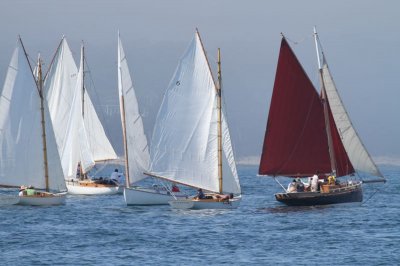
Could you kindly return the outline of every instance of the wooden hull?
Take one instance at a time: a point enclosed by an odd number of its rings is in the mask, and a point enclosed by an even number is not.
[[[95,184],[97,183],[91,182],[82,182],[70,181],[66,181],[66,185],[68,190],[68,193],[74,195],[110,195],[117,194],[122,192],[119,186],[115,185]]]
[[[65,204],[66,194],[67,193],[42,193],[47,195],[43,196],[36,195],[32,196],[19,196],[19,199],[18,204],[21,205],[42,206],[61,205]]]
[[[340,188],[334,189],[330,191],[322,192],[309,192],[287,193],[279,193],[275,194],[276,200],[290,206],[302,206],[323,205],[343,203],[358,202],[362,202],[363,198],[362,186],[361,183],[357,183],[357,184]]]
[[[237,209],[240,204],[241,200],[241,196],[232,199],[220,201],[212,199],[206,199],[202,200],[196,199],[189,198],[191,199],[182,199],[174,200],[169,202],[170,206],[175,209],[193,209],[197,210],[204,209]]]
[[[174,197],[168,193],[164,190],[160,190],[158,191],[154,189],[150,188],[131,187],[124,189],[124,198],[127,205],[168,205],[168,201],[174,200]],[[175,197],[180,198],[187,198],[183,193],[174,193]]]

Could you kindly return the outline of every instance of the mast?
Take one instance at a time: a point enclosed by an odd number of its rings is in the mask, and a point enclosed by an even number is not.
[[[222,127],[221,123],[222,117],[222,103],[221,99],[222,93],[222,82],[221,65],[220,48],[218,48],[218,62],[217,60],[218,68],[218,77],[217,98],[217,104],[218,118],[217,122],[218,128],[218,136],[217,134],[218,140],[218,166],[219,186],[219,192],[222,193],[223,191],[223,183],[222,162]]]
[[[85,85],[84,78],[85,80],[84,67],[84,43],[82,40],[81,51],[81,57],[80,62],[82,69],[82,79],[81,83],[82,95],[82,101],[81,108],[82,118],[84,118],[84,100],[85,90],[84,83]],[[87,174],[83,172],[82,164],[80,160],[78,167],[79,166],[80,171],[79,169],[80,176],[78,177],[81,178],[86,179],[87,175]]]
[[[122,119],[123,139],[124,146],[125,160],[125,167],[126,179],[125,177],[126,187],[129,188],[130,186],[129,165],[128,155],[128,151],[126,133],[126,126],[125,107],[124,97],[125,96],[121,95],[121,99]]]
[[[85,89],[84,84],[85,84],[84,80],[85,80],[84,58],[84,44],[82,40],[81,52],[81,56],[82,72],[82,82],[81,86],[82,90],[82,116],[84,119],[84,99]]]
[[[215,82],[214,77],[212,74],[211,68],[205,51],[203,43],[201,39],[200,34],[197,28],[196,29],[196,33],[199,39],[203,53],[204,53],[209,70],[215,87],[217,92],[217,98],[218,122],[217,120],[218,128],[217,136],[218,140],[218,171],[219,189],[219,193],[223,194],[222,193],[223,189],[222,170],[222,132],[221,119],[222,115],[221,110],[221,87],[222,83],[221,70],[220,53],[220,49],[218,47],[218,86]]]
[[[128,154],[126,126],[126,118],[125,105],[123,91],[121,87],[121,94],[120,98],[121,110],[122,125],[123,137],[124,152],[125,158],[125,171],[126,175],[125,182],[126,187],[129,188],[130,186],[129,165]],[[118,71],[121,72],[121,57],[120,44],[121,46],[119,31],[118,32]],[[119,83],[122,84],[122,76],[123,75],[119,74]]]
[[[45,125],[44,104],[43,82],[40,54],[39,53],[38,60],[38,77],[35,77],[31,66],[28,57],[28,55],[23,44],[22,40],[20,36],[18,36],[19,41],[23,49],[25,57],[30,68],[32,75],[37,87],[40,99],[40,104],[41,104],[40,108],[41,112],[41,119],[42,135],[43,151],[44,167],[45,179],[46,191],[49,191],[49,179],[48,162],[47,151],[46,136]]]
[[[321,86],[322,99],[323,103],[324,115],[325,125],[328,142],[328,147],[332,172],[336,175],[337,169],[336,161],[335,157],[335,153],[333,145],[332,135],[329,118],[329,114],[328,101],[325,88],[322,70],[319,48],[318,35],[316,29],[316,27],[314,27],[314,37],[317,55],[318,65],[318,71],[320,76]]]
[[[41,119],[42,132],[43,152],[44,165],[45,179],[46,190],[48,193],[49,189],[49,178],[48,163],[47,150],[46,135],[45,124],[44,103],[43,85],[42,70],[42,65],[40,55],[39,53],[38,62],[38,74],[37,81],[39,92],[40,101]]]

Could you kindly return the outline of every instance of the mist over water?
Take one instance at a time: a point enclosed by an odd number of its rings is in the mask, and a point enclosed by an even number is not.
[[[257,167],[240,166],[239,171],[243,192],[243,197],[240,207],[235,210],[208,210],[192,211],[173,210],[168,206],[138,207],[126,207],[122,195],[92,197],[88,196],[68,196],[66,206],[48,207],[0,206],[0,261],[2,265],[106,265],[128,265],[151,264],[159,265],[228,264],[238,265],[255,264],[272,265],[277,263],[285,265],[391,265],[399,261],[400,228],[400,194],[399,167],[387,166],[380,168],[389,181],[385,184],[364,185],[364,202],[314,207],[288,207],[277,203],[272,195],[281,189],[270,177],[256,177]],[[0,193],[10,193],[3,190]]]

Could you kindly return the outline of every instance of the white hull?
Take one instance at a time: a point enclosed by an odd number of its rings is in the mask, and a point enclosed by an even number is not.
[[[124,189],[124,198],[127,205],[168,205],[169,201],[174,200],[174,197],[165,190],[160,190],[158,191],[151,188],[130,187]],[[187,198],[183,193],[174,193],[175,197],[180,198]]]
[[[78,195],[110,195],[117,194],[122,192],[119,186],[101,186],[103,185],[95,186],[88,186],[82,185],[77,182],[66,181],[66,184],[68,191],[69,194]]]
[[[19,196],[19,200],[18,204],[21,205],[43,206],[57,205],[61,205],[65,204],[66,195],[65,191],[64,193],[58,193],[52,194],[54,193],[49,193],[48,192],[49,196],[36,196],[38,195],[32,196]]]
[[[235,197],[235,198],[223,201],[207,200],[200,200],[189,198],[191,199],[183,199],[173,200],[169,202],[170,206],[175,209],[236,209],[240,205],[241,197]]]

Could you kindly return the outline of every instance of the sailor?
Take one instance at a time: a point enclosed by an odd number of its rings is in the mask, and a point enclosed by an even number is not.
[[[118,176],[118,180],[117,180],[120,185],[124,184],[125,182],[125,175],[124,177],[123,173],[119,173]]]
[[[25,186],[21,186],[19,190],[19,196],[22,196],[27,193],[26,192],[27,187]]]
[[[119,174],[118,169],[115,169],[114,172],[112,172],[110,176],[110,180],[118,181],[119,177]]]
[[[310,176],[310,180],[309,183],[311,188],[311,192],[315,192],[318,191],[318,181],[319,179],[317,174],[319,173],[317,171],[316,174],[314,174],[311,178]]]
[[[25,191],[27,196],[34,196],[36,192],[33,186],[27,186],[29,187],[25,189]]]
[[[296,188],[297,192],[304,192],[305,188],[304,184],[299,177],[298,179],[297,177],[297,183],[296,181],[297,185]]]
[[[330,175],[329,177],[328,175],[328,185],[335,185],[336,179],[334,175]]]
[[[172,192],[180,192],[180,190],[178,186],[174,183],[173,182],[171,189]]]
[[[205,199],[205,194],[204,194],[202,189],[200,188],[199,187],[198,192],[196,198],[199,199]]]
[[[298,191],[297,190],[297,183],[296,179],[292,179],[294,180],[290,183],[289,183],[287,191],[289,193]]]

